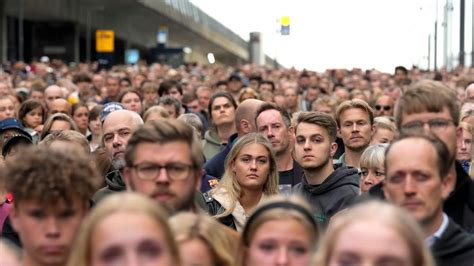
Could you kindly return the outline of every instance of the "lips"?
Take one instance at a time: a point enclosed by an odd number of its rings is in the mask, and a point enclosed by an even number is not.
[[[247,175],[246,176],[246,177],[253,178],[258,178],[258,175],[256,174],[249,174]]]
[[[43,245],[45,246],[41,246],[40,248],[43,253],[50,255],[58,255],[64,253],[66,250],[66,246],[62,245]]]
[[[406,201],[402,203],[402,206],[409,209],[414,209],[420,207],[422,204],[422,202],[418,201]]]

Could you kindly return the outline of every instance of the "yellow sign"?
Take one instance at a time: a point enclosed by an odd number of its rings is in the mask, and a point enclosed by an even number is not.
[[[282,26],[286,26],[290,25],[290,17],[288,16],[282,16],[281,19],[281,24]]]
[[[110,30],[97,30],[96,33],[96,52],[114,52],[114,31]]]

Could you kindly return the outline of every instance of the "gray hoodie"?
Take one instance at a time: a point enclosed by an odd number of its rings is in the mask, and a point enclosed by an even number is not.
[[[359,194],[359,184],[355,181],[359,171],[356,168],[344,166],[334,166],[337,167],[335,171],[328,176],[320,185],[311,185],[307,183],[306,177],[303,177],[302,182],[293,187],[292,192],[303,196],[312,206],[315,210],[314,218],[323,226],[327,225],[331,217],[339,211],[347,207]]]

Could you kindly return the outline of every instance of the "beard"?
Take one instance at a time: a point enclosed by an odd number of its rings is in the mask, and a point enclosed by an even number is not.
[[[325,158],[319,163],[314,164],[309,166],[305,166],[304,164],[301,165],[304,170],[310,172],[315,172],[319,171],[325,167],[332,159],[332,158],[328,156],[328,157]]]
[[[126,165],[125,159],[122,157],[118,157],[120,158],[116,158],[112,159],[112,165],[115,170],[119,170],[123,169]]]
[[[196,192],[194,189],[195,186],[193,185],[190,190],[185,192],[182,196],[177,194],[173,191],[171,191],[167,185],[163,185],[157,184],[153,190],[145,195],[151,199],[156,201],[161,207],[165,208],[167,212],[171,215],[184,211],[193,211]],[[161,194],[167,194],[172,197],[167,201],[158,201],[154,198]],[[142,191],[138,191],[134,182],[133,177],[130,180],[130,187],[132,191],[139,193],[144,194]]]

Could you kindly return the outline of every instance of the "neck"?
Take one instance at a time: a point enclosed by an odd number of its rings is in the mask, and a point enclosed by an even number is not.
[[[236,131],[235,123],[228,123],[220,125],[217,128],[217,132],[221,142],[227,142],[227,141],[231,135],[235,133]]]
[[[249,190],[243,189],[241,195],[239,199],[240,204],[241,204],[247,214],[248,214],[256,207],[260,200],[263,194],[263,193],[262,189],[258,190]]]
[[[276,154],[276,159],[277,171],[281,172],[293,169],[293,159],[290,152],[288,151],[286,151],[280,154]]]
[[[364,150],[358,151],[351,150],[346,147],[345,152],[345,157],[346,165],[351,166],[356,168],[360,168],[360,158]]]
[[[443,214],[441,210],[439,212],[433,220],[429,222],[423,223],[422,221],[422,225],[425,236],[425,238],[430,236],[434,234],[440,227],[443,221]]]
[[[304,172],[307,183],[311,185],[317,185],[321,184],[326,180],[328,176],[334,172],[334,168],[332,162],[332,160],[329,160],[325,165],[319,168],[315,169],[304,169]]]

